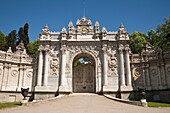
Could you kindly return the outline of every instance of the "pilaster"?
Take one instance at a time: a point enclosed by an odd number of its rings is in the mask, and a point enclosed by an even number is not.
[[[39,55],[38,68],[38,75],[37,82],[37,86],[41,86],[42,84],[42,76],[43,62],[43,55],[41,50],[39,51]]]
[[[125,60],[126,72],[126,76],[127,86],[131,86],[131,75],[130,64],[129,55],[129,51],[130,49],[128,45],[126,45],[125,50],[125,54],[126,62]]]
[[[124,66],[124,62],[123,49],[123,45],[120,45],[119,50],[120,66],[120,73],[119,71],[120,77],[120,84],[121,86],[125,86],[125,79]]]
[[[108,65],[107,58],[107,46],[108,45],[104,44],[102,49],[103,51],[103,76],[104,82],[103,80],[103,85],[106,86],[108,85],[108,79],[107,72],[108,68],[107,70],[108,66],[106,65]]]
[[[43,86],[47,86],[48,84],[48,65],[49,67],[48,60],[48,50],[46,50],[45,53],[45,58],[44,71],[44,81]]]
[[[60,76],[61,78],[60,81],[61,79],[60,83],[59,92],[65,92],[66,91],[65,82],[65,78],[66,64],[66,45],[63,45],[61,49],[60,48],[62,56],[61,63],[61,75]]]

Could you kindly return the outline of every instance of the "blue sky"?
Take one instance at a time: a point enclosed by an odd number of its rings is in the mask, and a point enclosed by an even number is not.
[[[32,41],[38,38],[41,31],[45,24],[48,24],[50,31],[61,31],[62,27],[67,27],[70,20],[72,21],[75,26],[77,19],[82,18],[83,14],[83,10],[85,6],[86,11],[85,15],[87,19],[91,19],[93,25],[98,19],[101,29],[104,25],[108,31],[117,31],[121,23],[123,23],[129,33],[136,31],[147,33],[151,29],[156,29],[157,25],[164,23],[163,18],[170,17],[170,0],[4,0],[0,0],[0,30],[6,35],[13,30],[17,30],[21,27],[23,27],[26,22],[29,24],[29,32],[30,40]],[[84,1],[86,2],[84,6]]]

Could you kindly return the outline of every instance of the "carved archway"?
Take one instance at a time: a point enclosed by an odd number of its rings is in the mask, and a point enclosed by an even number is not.
[[[95,92],[96,87],[95,80],[95,61],[94,59],[90,54],[86,53],[82,53],[78,54],[74,59],[73,62],[73,92],[78,93],[91,93]]]

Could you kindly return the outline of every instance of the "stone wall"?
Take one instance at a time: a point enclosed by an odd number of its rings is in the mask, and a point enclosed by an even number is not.
[[[170,50],[163,51],[160,49],[156,49],[152,47],[150,46],[152,45],[146,45],[146,49],[140,54],[132,54],[130,55],[131,63],[132,81],[133,92],[134,91],[137,91],[142,88],[146,90],[146,97],[150,100],[155,100],[155,95],[157,96],[158,100],[166,101],[170,102],[170,97],[169,99],[170,91]],[[134,92],[134,98],[136,98],[136,99],[140,96],[137,96],[139,92],[136,93]],[[154,93],[155,92],[157,93]]]
[[[0,93],[1,101],[5,101],[18,100],[18,98],[22,98],[21,97],[17,95],[20,95],[21,87],[24,88],[29,88],[30,93],[33,89],[35,82],[34,77],[36,69],[34,69],[34,63],[33,58],[27,55],[25,48],[23,48],[19,47],[22,45],[19,45],[18,47],[17,45],[17,50],[14,54],[11,49],[10,47],[7,52],[1,51],[0,52]]]

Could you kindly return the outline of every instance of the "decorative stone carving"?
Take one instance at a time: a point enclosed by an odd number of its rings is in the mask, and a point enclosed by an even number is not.
[[[107,31],[105,27],[102,28],[102,33],[103,39],[106,39]]]
[[[167,71],[170,72],[170,67],[167,67]]]
[[[59,65],[58,60],[54,58],[50,63],[50,66],[54,73],[55,71],[56,73],[56,71],[59,67]]]
[[[108,69],[109,73],[110,76],[117,75],[117,59],[114,54],[111,54],[110,59],[108,64],[109,66],[109,71]]]
[[[151,69],[151,73],[153,76],[158,74],[157,70],[155,69]]]
[[[12,54],[13,53],[11,47],[9,47],[7,51],[8,54]]]
[[[66,34],[67,32],[65,27],[63,27],[61,33]]]
[[[121,24],[117,35],[119,40],[128,40],[129,39],[128,34],[125,29],[123,24]]]
[[[86,26],[91,26],[92,24],[91,20],[90,19],[88,20],[84,17],[80,20],[78,19],[76,23],[77,26],[83,26],[81,25]]]
[[[18,73],[18,71],[17,70],[13,70],[11,75],[14,77],[16,77]]]
[[[68,25],[69,32],[68,30],[69,34],[69,38],[70,38],[74,37],[72,36],[75,32],[75,31],[72,21],[70,21]]]
[[[27,74],[27,77],[30,78],[33,76],[33,72],[31,71],[30,70]]]
[[[134,74],[136,77],[140,77],[142,74],[142,70],[139,68],[135,68],[134,70]]]
[[[67,49],[66,45],[63,45],[60,50],[61,50],[62,54],[66,54]]]

